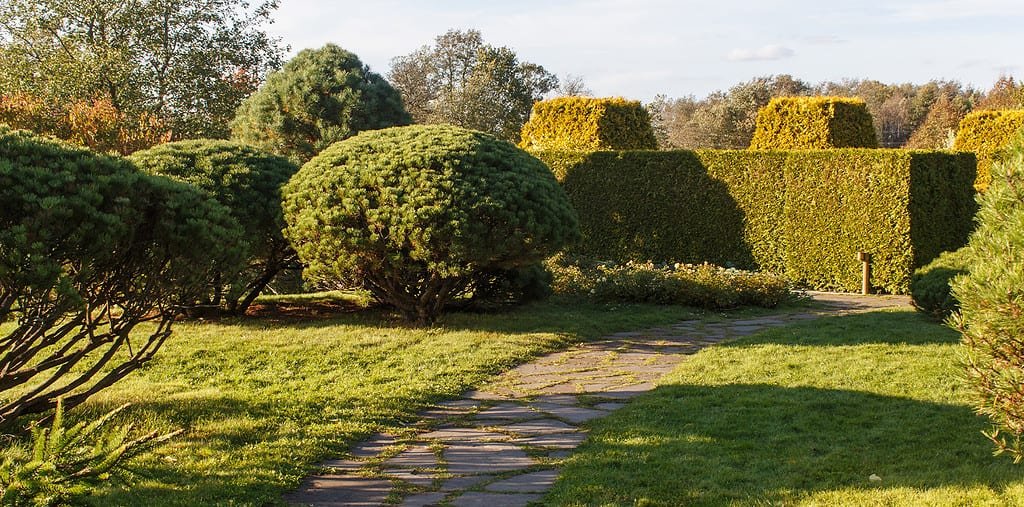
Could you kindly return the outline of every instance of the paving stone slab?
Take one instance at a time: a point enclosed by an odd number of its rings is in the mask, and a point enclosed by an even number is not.
[[[483,420],[490,419],[518,420],[529,419],[534,419],[543,417],[542,415],[520,404],[504,403],[484,410],[476,414],[475,418]]]
[[[366,462],[347,459],[337,459],[325,461],[320,465],[323,467],[332,469],[336,473],[352,472],[357,471],[367,464]]]
[[[576,427],[554,419],[540,419],[506,425],[501,429],[519,434],[528,435],[536,435],[573,432],[577,431]]]
[[[284,496],[284,502],[293,505],[314,505],[320,507],[350,507],[380,506],[388,496],[392,488],[391,482],[386,480],[365,478],[341,475],[316,475],[308,478],[298,491]]]
[[[487,475],[468,475],[470,476],[454,477],[445,481],[441,486],[439,491],[446,492],[462,491],[473,487],[483,482],[491,480],[491,476]]]
[[[405,498],[400,505],[402,507],[427,507],[437,505],[445,499],[447,493],[441,492],[431,492],[413,495]]]
[[[536,409],[554,416],[574,424],[578,424],[608,415],[605,411],[575,406],[569,406],[556,404],[540,403],[535,403],[531,405]]]
[[[494,443],[496,444],[454,444],[445,449],[444,456],[447,466],[447,472],[454,475],[467,475],[490,474],[518,470],[534,465],[535,461],[531,458],[520,448],[514,445]]]
[[[594,405],[594,407],[601,410],[610,411],[617,410],[627,405],[625,403],[611,402],[605,402]]]
[[[498,433],[486,431],[474,428],[460,427],[450,427],[438,429],[430,432],[420,434],[417,438],[424,439],[435,439],[447,441],[474,442],[494,441],[507,440],[509,436]]]
[[[352,448],[349,452],[353,457],[366,459],[377,456],[387,448],[396,445],[396,441],[394,437],[390,435],[381,434],[377,434],[369,440],[358,445]]]
[[[586,438],[586,433],[555,433],[557,434],[535,435],[515,439],[513,442],[517,444],[558,449],[573,449],[579,446]]]
[[[437,466],[437,461],[436,456],[432,450],[425,446],[416,446],[403,451],[395,456],[384,461],[384,465],[389,467],[410,468],[433,468]]]
[[[468,492],[452,501],[453,507],[525,507],[531,503],[540,500],[543,495],[537,494],[526,494],[522,493],[516,494],[487,493],[483,492]]]
[[[575,405],[579,403],[578,397],[573,395],[555,394],[557,395],[541,395],[534,398],[534,403],[545,403],[567,405]]]
[[[497,393],[492,392],[488,390],[472,390],[474,391],[469,391],[463,394],[463,398],[470,400],[483,401],[499,401],[506,400],[507,398]]]
[[[553,485],[558,476],[558,470],[543,470],[541,471],[528,473],[516,476],[489,484],[484,489],[491,492],[514,493],[543,493],[548,491]]]
[[[398,479],[416,486],[425,488],[432,486],[436,475],[434,472],[424,472],[406,469],[386,469],[382,472],[387,476]]]

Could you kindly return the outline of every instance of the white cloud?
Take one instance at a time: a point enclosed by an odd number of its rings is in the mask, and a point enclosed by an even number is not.
[[[962,20],[976,18],[1003,18],[1024,15],[1024,5],[1018,0],[930,0],[894,6],[890,5],[885,7],[897,17],[911,21],[922,22],[944,20]]]
[[[791,57],[796,54],[793,49],[779,45],[768,45],[753,49],[734,49],[726,55],[726,59],[730,61],[749,61],[772,60],[778,60]]]
[[[804,40],[808,43],[814,45],[826,45],[843,44],[849,41],[835,35],[821,35],[817,36],[806,37]]]

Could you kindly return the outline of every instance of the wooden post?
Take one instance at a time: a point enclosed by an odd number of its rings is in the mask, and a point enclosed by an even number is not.
[[[871,287],[870,283],[871,273],[871,254],[866,252],[858,252],[858,258],[863,264],[862,287],[862,295],[867,295],[871,294]]]

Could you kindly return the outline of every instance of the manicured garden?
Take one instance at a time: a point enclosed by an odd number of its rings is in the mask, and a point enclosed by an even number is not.
[[[1024,500],[1024,473],[1008,459],[993,459],[991,445],[979,432],[989,429],[989,423],[974,413],[961,377],[959,334],[912,311],[894,311],[830,318],[765,332],[724,345],[704,349],[659,382],[658,388],[612,415],[593,423],[589,440],[569,459],[547,505],[1020,505]]]
[[[437,46],[469,48],[478,68],[506,69],[485,79],[466,64],[464,92],[506,111],[473,112],[457,107],[456,86],[410,94],[418,81],[442,87],[439,76],[390,82],[336,44],[302,51],[285,64],[282,49],[257,28],[278,3],[268,2],[246,18],[236,15],[249,4],[227,0],[200,21],[183,22],[195,47],[213,44],[198,26],[222,26],[218,38],[247,41],[216,69],[196,63],[171,74],[222,83],[224,95],[199,107],[200,89],[168,91],[167,75],[154,76],[160,96],[152,110],[119,111],[117,86],[52,107],[28,91],[0,95],[0,427],[0,505],[275,505],[324,467],[373,434],[410,435],[424,408],[458,397],[517,365],[579,342],[690,320],[673,331],[672,361],[610,391],[630,399],[682,360],[653,390],[628,404],[602,403],[580,383],[564,392],[592,431],[578,453],[530,461],[548,445],[523,444],[520,471],[565,466],[546,502],[553,505],[787,505],[1024,504],[1024,319],[1024,112],[978,111],[963,119],[955,146],[965,151],[881,149],[868,103],[856,97],[774,97],[759,112],[748,150],[657,150],[662,133],[639,100],[572,96],[541,100],[558,79],[506,49],[484,45],[478,32],[448,32]],[[805,290],[859,290],[912,296],[918,308],[832,317],[806,312]],[[707,320],[800,310],[767,322],[820,319],[763,332],[765,322],[718,335],[692,336]],[[16,40],[47,36],[10,8],[0,13],[0,57],[35,69],[8,32],[32,28]],[[409,492],[455,497],[493,484],[439,492],[361,464],[348,471],[391,484],[390,502]],[[534,410],[531,390],[515,406],[558,432],[558,409]],[[395,62],[398,69],[427,71],[434,50],[428,47]],[[533,79],[503,101],[486,89]],[[524,437],[519,421],[496,428],[501,439]],[[432,453],[445,465],[445,444],[424,435]],[[74,32],[74,3],[60,8]],[[598,341],[600,353],[620,354],[623,349]],[[427,482],[449,479],[441,465]],[[166,36],[172,15],[168,4],[162,24]],[[643,341],[643,332],[615,335]]]
[[[206,505],[229,502],[240,505],[274,504],[324,460],[337,457],[352,445],[380,430],[401,434],[425,405],[451,398],[495,374],[538,354],[604,334],[685,320],[700,315],[696,310],[669,306],[554,302],[536,303],[508,313],[451,314],[441,327],[425,329],[408,326],[387,311],[354,308],[320,317],[290,316],[278,311],[266,317],[180,324],[158,357],[141,370],[97,396],[72,414],[74,420],[87,420],[127,401],[133,404],[118,422],[132,421],[142,430],[169,431],[184,427],[185,433],[131,465],[140,474],[128,489],[115,482],[80,500],[96,505]]]

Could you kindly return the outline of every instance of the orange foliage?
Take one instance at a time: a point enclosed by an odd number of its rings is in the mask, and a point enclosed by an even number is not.
[[[117,109],[108,98],[78,101],[62,107],[33,96],[20,93],[0,96],[0,123],[5,123],[15,128],[24,129],[64,139],[99,152],[115,152],[126,155],[170,140],[171,134],[159,119],[148,113],[133,116]]]

